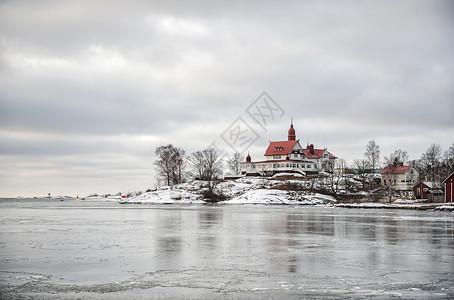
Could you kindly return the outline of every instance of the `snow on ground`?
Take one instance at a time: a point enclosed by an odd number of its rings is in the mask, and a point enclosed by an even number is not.
[[[286,176],[293,177],[291,176],[296,177],[305,177],[301,174],[297,173],[278,173],[274,175],[273,174],[272,178],[276,178]]]
[[[136,203],[140,203],[173,204],[192,204],[205,203],[199,191],[203,190],[202,182],[198,181],[193,181],[193,182],[181,184],[176,186],[171,187],[167,186],[155,191],[150,192],[129,198],[127,202]]]
[[[400,199],[391,204],[375,203],[368,203],[336,204],[336,199],[328,195],[317,193],[310,193],[303,190],[296,191],[291,188],[287,188],[289,184],[304,184],[304,181],[293,178],[294,179],[283,180],[279,178],[248,177],[245,177],[234,180],[227,180],[219,183],[217,187],[219,193],[223,194],[227,200],[219,202],[223,204],[271,204],[304,205],[333,205],[337,207],[354,208],[390,208],[394,207],[407,208],[411,206],[417,207],[427,205],[420,202]],[[162,187],[157,190],[128,198],[126,203],[143,204],[205,204],[202,193],[206,190],[205,182],[196,180],[190,182],[169,187],[170,186]],[[443,210],[450,210],[453,208],[449,206]]]
[[[330,196],[317,193],[314,194],[303,191],[282,190],[276,188],[287,183],[301,183],[297,180],[271,180],[266,178],[252,177],[245,177],[238,179],[221,182],[217,187],[220,192],[226,196],[227,200],[220,203],[229,204],[289,204],[310,205],[331,203],[336,202],[336,199]],[[145,193],[141,195],[132,197],[127,200],[128,203],[173,204],[197,204],[206,203],[203,199],[202,192],[206,189],[203,181],[193,181],[186,183],[170,187],[163,187],[156,191]]]
[[[415,204],[419,203],[428,202],[428,199],[420,199],[412,200],[402,199],[398,199],[394,201],[393,204]]]
[[[122,198],[119,196],[89,196],[85,198],[80,198],[80,200],[93,201],[103,201],[108,202],[110,201],[117,202]]]
[[[434,209],[436,210],[445,211],[449,211],[454,212],[454,205],[441,205],[443,206],[439,206]]]
[[[355,203],[347,204],[345,203],[335,204],[336,207],[353,208],[384,208],[389,207],[385,204],[381,203],[372,203],[368,202],[370,203]]]
[[[287,192],[280,190],[261,189],[252,190],[248,191],[243,194],[228,201],[225,203],[232,204],[290,204],[290,201],[286,198]]]
[[[337,202],[337,200],[333,197],[328,195],[316,193],[312,196],[309,197],[313,199],[318,199],[325,202]]]

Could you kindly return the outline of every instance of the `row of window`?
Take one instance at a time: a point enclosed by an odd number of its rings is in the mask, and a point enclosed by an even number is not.
[[[274,168],[304,168],[309,169],[316,168],[316,165],[314,164],[294,163],[284,163],[278,164],[280,163],[274,163],[272,166]],[[256,169],[256,166],[257,165],[252,164],[248,164],[245,166],[252,169]],[[262,166],[257,166],[259,169],[263,167],[267,168],[272,167],[269,165],[265,165],[267,166],[260,165]]]
[[[274,165],[273,163],[273,168],[281,168],[285,167],[290,168],[290,167],[295,168],[306,168],[308,169],[315,168],[315,165],[311,164],[297,163],[285,163],[281,164],[275,163]]]
[[[413,180],[405,179],[407,180],[403,179],[402,178],[401,183],[411,182],[409,183],[415,183],[415,180]],[[386,186],[387,181],[388,180],[384,179],[384,183]],[[397,180],[394,180],[395,185],[397,182]]]
[[[406,178],[408,179],[402,179],[401,182],[410,182],[415,183],[415,182],[414,178],[413,180]]]
[[[292,158],[304,158],[304,155],[302,154],[290,154],[289,157]],[[273,159],[280,159],[284,157],[279,155],[275,155],[274,154]],[[329,155],[324,153],[323,158],[329,158]]]

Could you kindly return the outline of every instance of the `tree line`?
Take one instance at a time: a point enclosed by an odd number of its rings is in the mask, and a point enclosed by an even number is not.
[[[214,148],[208,148],[201,151],[197,151],[187,156],[184,149],[169,144],[167,145],[158,147],[155,151],[156,157],[155,166],[157,173],[157,179],[160,184],[164,184],[170,186],[186,182],[187,180],[192,179],[205,181],[207,190],[204,196],[209,199],[218,199],[222,197],[216,190],[217,183],[222,176],[223,170],[223,163],[221,157],[221,153]],[[229,167],[234,174],[241,174],[240,166],[241,156],[239,153],[235,153],[228,161]]]
[[[366,150],[364,154],[364,158],[354,160],[354,166],[361,178],[363,178],[365,182],[371,182],[368,178],[369,174],[373,174],[377,168],[386,167],[391,172],[397,166],[401,164],[414,166],[419,171],[421,180],[436,182],[440,182],[454,171],[454,143],[445,151],[443,153],[441,146],[434,143],[429,146],[419,159],[410,160],[407,151],[400,149],[395,150],[387,156],[383,157],[382,165],[380,165],[380,147],[374,140],[370,140],[366,146]]]

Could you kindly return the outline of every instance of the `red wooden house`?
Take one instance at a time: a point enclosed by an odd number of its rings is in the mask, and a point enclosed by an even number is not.
[[[443,182],[445,190],[445,202],[450,203],[454,203],[454,172],[446,178]]]
[[[436,182],[433,182],[421,181],[413,187],[413,195],[414,195],[416,199],[429,199],[429,191],[434,190],[441,190],[441,184]]]

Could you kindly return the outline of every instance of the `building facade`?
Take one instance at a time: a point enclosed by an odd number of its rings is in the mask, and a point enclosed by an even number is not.
[[[271,176],[278,173],[298,173],[303,175],[314,174],[321,172],[333,172],[334,168],[334,162],[337,157],[330,153],[326,148],[322,149],[316,149],[313,144],[307,145],[305,149],[301,146],[300,141],[296,139],[296,134],[292,122],[288,133],[288,137],[287,141],[281,141],[271,142],[265,152],[265,160],[261,161],[253,162],[249,154],[248,155],[245,162],[241,163],[242,175],[248,175]]]
[[[419,180],[419,171],[415,167],[411,165],[405,166],[402,163],[384,167],[379,173],[381,176],[381,185],[389,187],[390,184],[394,190],[405,191],[412,191],[414,186]]]
[[[446,178],[443,182],[445,194],[445,201],[443,202],[450,203],[454,203],[454,173],[451,174],[451,175]]]
[[[418,183],[413,187],[413,194],[416,199],[426,199],[430,202],[443,202],[443,192],[441,186],[441,184],[437,182],[432,182],[422,181]]]
[[[428,192],[431,190],[441,190],[441,184],[434,182],[422,181],[418,183],[413,187],[413,195],[414,195],[416,199],[428,199]]]

